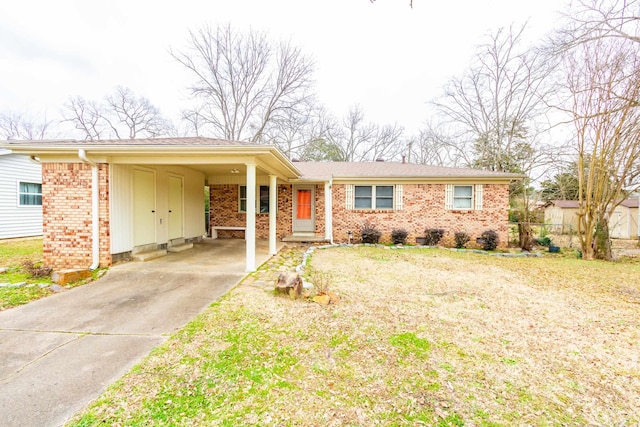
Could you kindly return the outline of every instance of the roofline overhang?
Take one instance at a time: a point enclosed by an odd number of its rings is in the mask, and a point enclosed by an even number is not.
[[[102,144],[80,143],[75,144],[70,141],[61,143],[51,142],[23,143],[0,143],[0,148],[5,148],[16,154],[23,154],[40,157],[53,156],[76,156],[79,149],[84,150],[89,155],[96,157],[137,156],[202,156],[220,154],[228,156],[248,156],[271,155],[276,158],[286,171],[285,175],[298,177],[302,174],[287,157],[274,145],[235,145],[231,146],[221,145],[165,145],[132,144],[122,145],[116,144],[110,145]]]
[[[315,177],[301,177],[297,179],[291,180],[291,182],[323,182],[332,181],[337,184],[343,183],[364,182],[380,181],[389,182],[406,182],[415,183],[428,181],[429,182],[458,182],[462,181],[506,183],[523,180],[525,176],[514,174],[505,176],[483,175],[459,175],[437,176],[345,176],[335,176],[323,178]]]

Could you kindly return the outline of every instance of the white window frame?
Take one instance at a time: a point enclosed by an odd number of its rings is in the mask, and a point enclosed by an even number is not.
[[[482,210],[483,200],[483,184],[447,184],[445,192],[445,209],[448,210],[465,211]],[[471,195],[463,197],[455,195],[457,187],[471,187]],[[469,200],[469,207],[456,207],[456,200],[463,200]]]
[[[17,203],[18,207],[27,207],[25,208],[34,207],[42,207],[42,184],[39,182],[21,181],[17,181]],[[21,191],[22,184],[34,184],[40,186],[40,193],[29,193]],[[22,204],[22,195],[31,196],[40,196],[40,204]]]
[[[351,205],[353,209],[362,210],[394,210],[396,207],[396,199],[398,195],[397,186],[392,184],[376,185],[373,184],[369,185],[364,185],[354,184],[351,191],[347,191],[348,194],[351,193],[350,196],[352,201]],[[371,207],[357,207],[355,202],[356,198],[356,192],[357,187],[371,187]],[[391,187],[391,207],[377,207],[377,187]],[[380,196],[387,199],[390,197],[384,196]]]
[[[474,198],[474,190],[473,185],[454,185],[453,190],[453,208],[459,210],[471,210],[475,204],[473,202]],[[470,194],[462,194],[464,195],[456,194],[458,190],[462,190],[463,188],[468,190]]]
[[[258,185],[256,193],[256,214],[269,214],[269,195],[270,187],[267,185]],[[246,213],[246,189],[246,185],[239,185],[238,194],[238,212],[242,213]],[[261,191],[266,189],[266,203],[263,203],[261,196]],[[242,197],[242,188],[245,188],[245,197]],[[242,209],[242,201],[245,201],[245,210]],[[264,207],[264,211],[262,210]]]

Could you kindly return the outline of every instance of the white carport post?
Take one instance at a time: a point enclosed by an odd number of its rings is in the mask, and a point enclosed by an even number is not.
[[[333,243],[332,218],[332,180],[324,183],[325,205],[325,239],[332,243]]]
[[[269,175],[269,254],[272,255],[276,254],[277,250],[276,245],[276,229],[277,199],[278,196],[277,191],[277,177],[274,175]]]
[[[256,164],[246,163],[246,229],[245,233],[246,245],[246,272],[253,272],[256,268]]]

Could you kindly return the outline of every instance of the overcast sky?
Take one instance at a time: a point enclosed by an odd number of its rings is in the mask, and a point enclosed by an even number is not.
[[[16,111],[57,117],[62,104],[71,96],[79,95],[89,99],[100,99],[118,85],[130,87],[136,94],[145,96],[173,120],[188,101],[186,88],[190,81],[188,73],[167,54],[170,47],[179,50],[187,46],[188,32],[204,25],[231,24],[234,28],[266,31],[274,40],[289,39],[315,60],[317,67],[315,78],[318,97],[334,115],[342,116],[356,103],[364,109],[366,119],[380,124],[397,123],[413,133],[428,119],[428,101],[438,96],[444,83],[464,70],[482,37],[498,28],[530,21],[530,38],[540,37],[556,25],[564,0],[415,0],[411,9],[408,0],[297,0],[185,0],[168,2],[163,0],[28,0],[4,1],[0,4],[0,112]]]

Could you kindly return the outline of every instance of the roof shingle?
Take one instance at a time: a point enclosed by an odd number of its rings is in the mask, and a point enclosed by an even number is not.
[[[333,178],[363,178],[370,177],[393,178],[435,178],[448,177],[455,178],[493,178],[520,179],[522,175],[508,173],[494,172],[476,169],[446,167],[395,162],[381,162],[294,162],[294,165],[302,172],[302,179],[309,180],[327,180]]]

